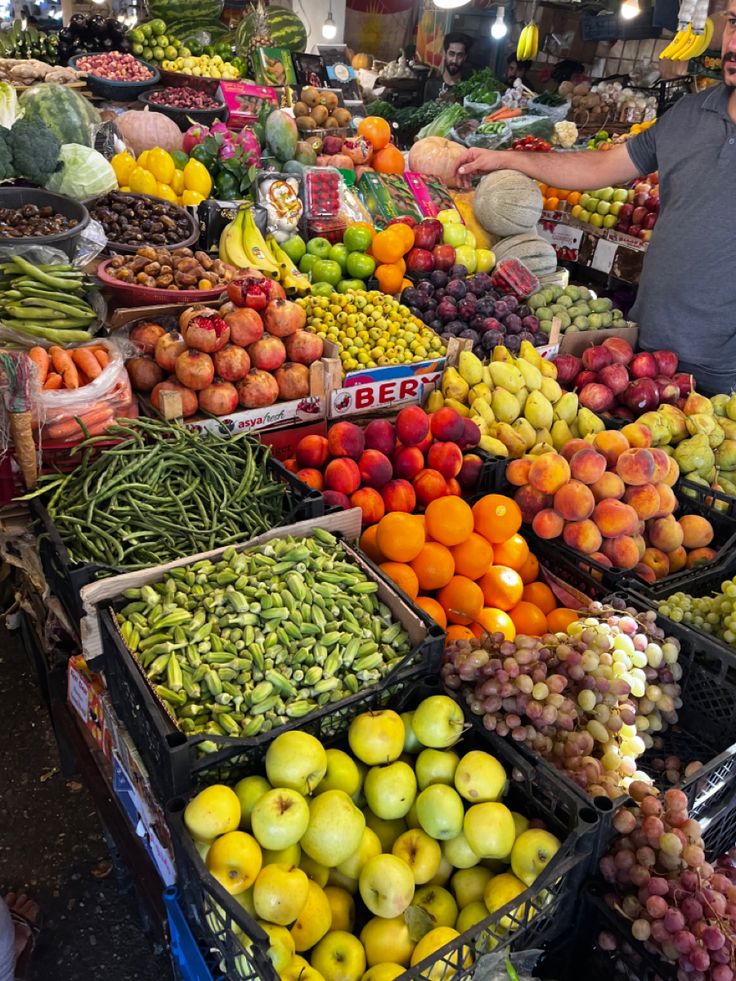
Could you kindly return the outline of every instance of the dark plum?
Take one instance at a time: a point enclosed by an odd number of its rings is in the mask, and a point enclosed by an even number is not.
[[[446,330],[450,331],[454,336],[460,336],[461,332],[467,329],[466,325],[463,321],[457,320],[453,320],[446,324]]]
[[[418,305],[417,300],[423,295],[419,290],[414,287],[408,287],[401,293],[401,302],[405,305],[410,307]]]
[[[517,315],[523,319],[531,314],[530,308],[526,305],[520,305],[516,311]]]
[[[465,328],[459,335],[460,337],[470,339],[472,340],[473,344],[479,343],[479,334],[471,329]]]
[[[432,310],[424,310],[419,314],[419,318],[426,324],[431,323],[436,317],[436,312]]]
[[[525,331],[533,335],[539,331],[539,321],[537,317],[533,315],[527,315],[522,318],[522,325]]]
[[[443,321],[439,319],[434,319],[427,325],[436,332],[442,331],[444,327]]]
[[[417,290],[426,294],[431,295],[434,293],[434,287],[429,280],[424,279],[416,286]]]
[[[454,303],[448,298],[444,298],[438,305],[436,312],[438,318],[446,322],[456,319],[457,315],[457,309]]]
[[[453,338],[455,336],[454,335],[446,331],[445,331],[439,335],[446,342]]]
[[[479,297],[474,293],[469,290],[466,294],[465,299],[471,302],[476,303]]]
[[[505,337],[503,333],[499,331],[488,331],[482,335],[481,343],[485,351],[491,351],[495,346],[504,344]]]
[[[409,308],[411,315],[421,320],[423,319],[423,315],[424,311],[420,310],[419,308],[414,306],[410,306]]]
[[[497,318],[502,319],[504,318],[511,312],[505,300],[498,300],[495,305],[495,314]]]
[[[508,335],[505,341],[505,345],[511,353],[518,353],[520,349],[521,342],[519,336],[520,335]]]
[[[462,264],[454,264],[449,271],[449,277],[452,279],[460,279],[465,280],[468,276],[468,270],[466,266]]]
[[[459,300],[463,299],[466,295],[467,289],[464,281],[460,279],[452,278],[446,288],[447,295],[452,296],[454,299]]]
[[[434,287],[445,287],[448,281],[448,276],[446,271],[437,269],[430,274],[429,281]]]
[[[471,320],[476,314],[476,304],[468,302],[466,297],[466,299],[460,301],[458,305],[458,315],[463,319],[467,321]]]
[[[468,289],[477,295],[480,295],[485,291],[482,283],[479,279],[477,275],[469,277],[467,281],[467,285]]]
[[[471,318],[468,323],[469,327],[481,333],[483,328],[482,327],[486,318],[476,313],[476,315]]]
[[[482,291],[486,292],[492,289],[492,281],[491,276],[487,273],[476,273],[473,278],[475,282]],[[476,286],[472,287],[476,292]]]
[[[433,299],[438,302],[442,300],[447,294],[446,289],[444,288],[437,288],[434,293]]]
[[[522,328],[522,320],[515,314],[512,313],[507,315],[504,321],[504,326],[508,334],[517,334],[521,332]]]
[[[506,304],[508,308],[509,312],[514,312],[518,310],[519,304],[518,299],[513,295],[509,294],[502,297],[503,300]]]
[[[534,346],[543,346],[547,344],[549,339],[541,331],[534,335],[534,341],[533,339]]]
[[[482,332],[493,331],[503,332],[503,326],[497,318],[493,317],[486,317],[483,323]]]
[[[522,330],[518,335],[520,341],[526,340],[530,342],[530,343],[534,343],[535,339],[534,334],[526,330]]]
[[[479,315],[486,316],[493,316],[495,312],[495,301],[489,297],[485,296],[479,299],[476,305],[476,310]]]

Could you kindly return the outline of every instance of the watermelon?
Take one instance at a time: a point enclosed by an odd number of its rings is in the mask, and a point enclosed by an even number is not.
[[[271,46],[298,52],[304,52],[307,44],[307,29],[297,14],[292,11],[276,7],[268,7],[267,12],[268,32],[271,39]],[[257,13],[253,10],[243,17],[237,29],[237,43],[239,51],[244,54],[248,54],[250,38],[257,32]]]
[[[220,19],[224,5],[223,0],[172,0],[149,0],[148,7],[149,17],[163,19],[170,30],[172,24],[185,21],[192,24],[205,23],[217,23]]]
[[[24,91],[19,98],[19,106],[27,121],[43,123],[63,144],[75,143],[89,147],[93,146],[93,135],[92,128],[101,125],[101,115],[95,107],[75,90],[62,85],[51,83],[39,83]]]

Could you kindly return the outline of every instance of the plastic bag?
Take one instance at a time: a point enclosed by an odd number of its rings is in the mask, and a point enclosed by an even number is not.
[[[463,107],[473,116],[480,118],[488,114],[498,107],[501,100],[499,93],[496,93],[494,101],[490,104],[486,103],[479,103],[473,102],[466,96],[463,101]]]
[[[304,209],[299,194],[299,180],[295,175],[270,172],[257,173],[258,203],[267,210],[267,229],[279,245],[298,232],[298,228]]]
[[[138,414],[138,405],[130,384],[121,348],[113,341],[105,339],[78,346],[81,348],[103,348],[109,353],[110,361],[97,378],[74,390],[46,390],[39,388],[33,401],[33,423],[39,442],[46,442],[75,444],[88,435],[100,435],[119,417],[136,418]],[[86,435],[80,423],[86,427]]]
[[[554,133],[554,122],[547,116],[539,116],[531,114],[527,114],[506,121],[510,131],[508,136],[500,148],[510,145],[515,139],[530,135],[549,141]]]
[[[511,131],[508,122],[504,121],[504,125],[502,130],[495,134],[474,132],[465,137],[465,144],[470,148],[479,147],[485,149],[495,149],[503,145],[509,138]]]
[[[561,105],[557,106],[553,106],[538,102],[536,99],[532,99],[527,102],[526,111],[534,115],[549,117],[553,123],[561,122],[566,119],[571,107],[571,103],[567,101]]]
[[[473,974],[474,981],[507,981],[515,975],[509,973],[506,963],[510,963],[516,973],[517,981],[538,981],[532,974],[543,952],[539,948],[511,953],[504,951],[483,955],[476,963]]]

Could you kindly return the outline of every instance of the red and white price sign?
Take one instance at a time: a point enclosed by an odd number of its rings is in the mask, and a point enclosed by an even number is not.
[[[583,229],[575,227],[559,222],[547,221],[538,222],[538,234],[555,248],[558,258],[562,261],[577,261],[581,242],[583,237]]]

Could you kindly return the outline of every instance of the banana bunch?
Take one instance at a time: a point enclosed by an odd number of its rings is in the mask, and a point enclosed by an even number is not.
[[[308,278],[297,269],[272,236],[266,241],[257,226],[251,208],[242,208],[237,215],[222,231],[219,244],[219,253],[221,260],[240,269],[249,268],[257,269],[266,276],[281,282],[285,289],[290,289],[302,293],[307,291],[310,285]]]
[[[299,270],[273,236],[269,234],[266,239],[266,244],[279,268],[279,277],[281,284],[286,291],[292,291],[299,294],[304,294],[310,292],[311,286],[309,278]]]
[[[692,24],[688,24],[686,29],[678,32],[670,43],[660,54],[659,59],[677,61],[686,61],[690,59],[700,57],[709,47],[713,37],[714,29],[714,22],[709,16],[706,20],[702,34],[695,34],[692,29]]]
[[[521,31],[517,45],[517,60],[520,61],[533,59],[537,56],[539,45],[539,31],[537,26],[533,21],[526,24]]]

